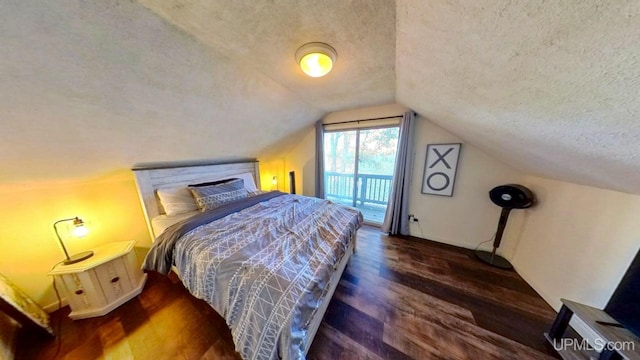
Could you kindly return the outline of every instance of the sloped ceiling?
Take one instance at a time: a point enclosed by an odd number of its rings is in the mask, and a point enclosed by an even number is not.
[[[35,1],[10,0],[0,3],[0,110],[2,114],[0,138],[0,182],[16,182],[28,180],[94,176],[115,169],[128,168],[137,162],[267,156],[298,137],[294,136],[330,111],[395,101],[395,2],[369,1],[352,11],[340,1],[316,3],[291,1],[257,7],[253,2],[217,2],[225,6],[202,7],[196,2],[162,2],[171,10],[192,16],[194,21],[183,24],[159,16],[138,2],[124,1],[81,1],[77,0]],[[330,42],[339,52],[338,64],[330,75],[316,81],[305,76],[295,64],[294,53],[299,46],[310,41]],[[363,65],[361,51],[377,55]],[[363,26],[370,20],[376,22],[375,29]],[[333,9],[330,17],[321,15],[328,9]]]
[[[463,1],[415,1],[399,0],[397,11],[397,99],[431,120],[507,163],[530,174],[633,193],[640,193],[640,1],[495,1],[485,0]]]
[[[328,112],[352,108],[355,103],[359,106],[385,104],[395,101],[395,2],[386,0],[351,1],[337,0],[324,1],[298,0],[263,1],[248,0],[240,1],[182,0],[139,0],[146,6],[173,24],[241,64],[269,77],[294,93],[305,102]],[[304,75],[295,62],[294,53],[302,45],[312,41],[326,42],[338,50],[337,65],[328,76],[314,79]]]
[[[275,153],[327,112],[393,102],[403,104],[505,162],[530,174],[640,194],[640,60],[640,1],[608,1],[423,1],[419,0],[331,1],[224,1],[199,0],[81,1],[77,0],[33,1],[8,0],[0,3],[0,109],[2,128],[0,135],[0,182],[89,175],[115,168],[126,168],[137,162],[252,156]],[[314,80],[303,75],[293,60],[296,48],[309,41],[326,41],[338,50],[338,62],[329,76]]]

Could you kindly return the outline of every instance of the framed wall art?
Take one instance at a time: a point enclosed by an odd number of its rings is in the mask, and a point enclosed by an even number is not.
[[[434,195],[447,196],[451,197],[453,193],[459,158],[461,147],[461,143],[451,143],[449,144],[429,144],[427,147],[421,192],[424,194],[430,194]]]

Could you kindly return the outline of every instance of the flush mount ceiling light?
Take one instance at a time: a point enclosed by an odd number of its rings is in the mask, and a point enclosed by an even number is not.
[[[302,46],[295,53],[296,61],[300,66],[304,73],[312,77],[321,77],[330,72],[337,57],[337,53],[335,49],[328,44],[317,42],[311,42],[313,43],[308,43]]]

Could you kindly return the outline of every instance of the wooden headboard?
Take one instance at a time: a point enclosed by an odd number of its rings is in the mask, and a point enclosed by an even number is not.
[[[241,159],[243,160],[225,161],[176,162],[156,163],[147,163],[137,164],[131,169],[134,173],[140,199],[146,219],[147,226],[152,241],[155,240],[151,220],[155,217],[164,213],[156,194],[156,189],[183,186],[210,181],[241,173],[252,173],[255,181],[256,187],[260,189],[259,165],[257,159]]]

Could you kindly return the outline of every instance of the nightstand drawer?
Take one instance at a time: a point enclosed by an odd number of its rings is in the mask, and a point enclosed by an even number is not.
[[[107,303],[105,299],[102,295],[102,290],[99,288],[97,276],[94,272],[91,271],[85,272],[61,275],[56,278],[56,280],[62,282],[62,291],[65,295],[72,309],[87,309],[105,306]]]
[[[134,288],[130,278],[129,272],[126,265],[125,257],[120,257],[93,269],[98,279],[99,284],[108,303],[110,303],[114,301],[128,293]]]

